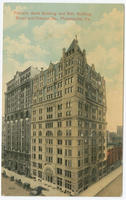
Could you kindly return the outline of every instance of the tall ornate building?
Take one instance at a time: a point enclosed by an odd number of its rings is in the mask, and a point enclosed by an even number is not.
[[[2,117],[2,166],[4,162],[4,150],[6,146],[6,137],[5,124],[5,119],[6,118]]]
[[[102,177],[105,173],[106,167],[106,142],[105,138],[106,130],[106,95],[105,80],[100,74],[95,71],[94,65],[89,66],[86,59],[86,51],[80,49],[77,38],[72,41],[70,46],[67,50],[63,49],[62,57],[57,64],[50,63],[50,64],[47,70],[41,69],[41,72],[33,78],[32,116],[31,131],[31,175],[39,181],[44,180],[62,190],[63,191],[77,193],[87,188],[91,184]]]
[[[6,144],[4,150],[4,163],[5,167],[7,167],[12,170],[14,170],[21,174],[30,175],[30,161],[31,139],[31,112],[32,90],[32,77],[40,71],[35,68],[31,67],[30,67],[25,70],[26,71],[20,72],[16,72],[16,74],[12,80],[7,83],[7,90],[5,94],[5,124],[6,140]]]

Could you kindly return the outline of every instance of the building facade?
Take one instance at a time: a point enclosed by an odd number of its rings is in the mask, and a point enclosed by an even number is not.
[[[121,137],[118,133],[114,132],[107,131],[106,135],[107,137],[107,146],[109,149],[109,146],[114,145],[122,145],[122,135]]]
[[[115,132],[111,132],[107,130],[107,135],[106,133],[107,139],[107,145],[112,144],[114,143],[115,139],[116,137],[117,139],[117,133]]]
[[[89,66],[86,59],[86,51],[80,49],[80,48],[76,37],[67,50],[63,49],[61,60],[56,64],[51,63],[46,71],[41,68],[41,72],[33,78],[32,116],[31,127],[31,175],[39,181],[45,181],[65,192],[71,192],[75,194],[87,188],[91,184],[102,177],[106,171],[106,141],[105,137],[106,131],[106,97],[105,80],[100,74],[95,71],[94,65]]]
[[[117,126],[117,136],[121,137],[122,139],[123,137],[123,126]]]
[[[109,146],[107,150],[107,168],[108,172],[117,167],[121,164],[122,158],[122,146],[121,144],[117,144],[115,145],[109,145]]]
[[[31,175],[30,174],[30,162],[31,140],[31,112],[32,90],[32,77],[39,72],[38,71],[37,69],[31,66],[24,71],[22,72],[16,72],[16,74],[12,80],[7,83],[7,90],[5,94],[5,125],[6,143],[4,151],[4,165],[11,170],[14,170],[20,174],[24,174],[27,176]]]
[[[123,126],[117,126],[117,130],[118,142],[120,145],[121,143],[123,147]]]
[[[2,166],[4,163],[4,150],[6,146],[6,132],[5,129],[6,131],[5,126],[5,119],[6,118],[2,117]]]

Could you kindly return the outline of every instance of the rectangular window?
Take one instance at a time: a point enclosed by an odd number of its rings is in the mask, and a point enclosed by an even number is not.
[[[69,101],[67,102],[66,103],[66,108],[70,108],[71,106],[71,102]]]
[[[57,149],[57,154],[62,154],[62,149]]]
[[[39,116],[39,120],[42,120],[42,116]]]
[[[53,157],[48,156],[50,157],[48,157],[47,155],[46,160],[47,162],[52,163],[53,161]]]
[[[39,109],[39,114],[43,113],[42,112],[42,108]]]
[[[38,163],[38,168],[42,169],[42,164],[40,163]]]
[[[72,145],[72,141],[70,140],[65,140],[65,145]]]
[[[67,120],[66,123],[66,127],[70,127],[72,125],[72,121],[71,120]]]
[[[39,129],[43,128],[42,127],[42,124],[39,124]]]
[[[52,112],[53,111],[53,107],[47,107],[47,112]]]
[[[33,136],[36,136],[36,131],[33,131]]]
[[[65,188],[70,189],[71,189],[71,181],[65,180]]]
[[[57,158],[57,162],[58,164],[62,164],[62,158]]]
[[[36,176],[36,170],[34,168],[33,173],[33,175]]]
[[[42,154],[39,154],[38,157],[39,160],[42,160]]]
[[[37,124],[33,123],[33,129],[36,129],[36,125]]]
[[[33,162],[33,167],[36,167],[36,162]]]
[[[65,149],[65,156],[72,156],[72,150],[70,149]]]
[[[46,124],[46,128],[53,128],[53,122],[49,122],[47,123]]]
[[[36,143],[36,139],[32,139],[32,143]]]
[[[57,185],[62,186],[62,178],[57,177]]]
[[[72,161],[70,160],[65,160],[65,166],[72,167]]]
[[[71,111],[67,111],[66,114],[66,116],[71,116]]]
[[[40,137],[38,140],[39,144],[42,144],[42,139]]]
[[[38,171],[38,177],[41,178],[42,178],[42,172],[40,171]]]
[[[36,151],[36,146],[32,146],[32,150],[35,151]]]
[[[60,120],[58,123],[57,121],[57,125],[58,127],[62,127],[62,122]]]
[[[62,174],[62,169],[58,168],[57,169],[57,174],[63,175]]]
[[[81,161],[79,159],[78,161],[78,167],[82,166],[81,165]]]
[[[71,178],[71,171],[65,170],[65,176]]]
[[[66,132],[66,136],[71,136],[71,131],[72,133],[71,129],[67,129]]]
[[[38,148],[41,153],[42,151],[42,146],[39,146]]]
[[[62,145],[62,140],[57,140],[57,144],[60,145]]]
[[[62,108],[62,104],[58,104],[58,110],[61,110]]]
[[[58,113],[58,117],[62,117],[62,113],[60,113],[62,112]]]

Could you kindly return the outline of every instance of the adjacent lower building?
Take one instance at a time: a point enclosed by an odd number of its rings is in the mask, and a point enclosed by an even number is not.
[[[119,135],[118,132],[113,132],[107,131],[106,135],[107,137],[107,148],[109,148],[109,146],[116,145],[122,145],[122,136]]]
[[[20,174],[24,174],[27,176],[31,175],[30,174],[30,166],[31,138],[31,112],[32,90],[32,77],[39,72],[38,71],[37,69],[31,66],[24,71],[22,72],[16,72],[14,78],[7,83],[7,89],[5,93],[5,130],[6,144],[4,148],[4,166],[11,170],[13,170]]]
[[[106,90],[104,77],[96,72],[94,65],[90,66],[87,62],[86,55],[86,51],[80,49],[77,38],[72,41],[72,42],[67,51],[64,47],[60,61],[55,65],[51,62],[47,70],[40,69],[42,70],[33,79],[32,113],[31,126],[31,174],[37,181],[47,181],[48,184],[54,185],[62,191],[76,194],[85,189],[90,185],[105,175],[106,171],[106,154],[107,156],[106,147]]]
[[[117,126],[117,136],[122,137],[123,137],[123,126]]]
[[[109,145],[107,149],[107,171],[109,172],[114,169],[120,165],[121,165],[122,159],[122,145],[120,144],[112,144],[114,145]]]

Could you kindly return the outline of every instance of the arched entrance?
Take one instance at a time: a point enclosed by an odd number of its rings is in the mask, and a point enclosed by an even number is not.
[[[53,183],[54,181],[54,172],[52,168],[53,167],[47,166],[46,167],[45,166],[43,170],[44,174],[43,172],[44,176],[44,180],[46,180],[48,182]]]
[[[51,169],[49,168],[48,168],[45,170],[46,180],[47,181],[52,183],[53,181],[53,173]]]

